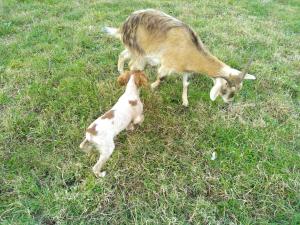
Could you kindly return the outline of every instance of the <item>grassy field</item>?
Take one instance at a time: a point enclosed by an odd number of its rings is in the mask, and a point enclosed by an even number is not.
[[[242,1],[194,0],[189,2],[176,0],[162,1],[141,1],[135,0],[113,1],[62,1],[54,0],[32,1],[0,0],[0,212],[0,224],[232,224],[300,224],[300,176],[299,79],[300,43],[299,39],[300,23],[300,1],[279,1],[264,0]],[[118,55],[123,48],[120,42],[101,33],[100,28],[105,25],[118,26],[132,11],[143,8],[155,8],[160,9],[184,21],[192,27],[211,51],[222,60],[240,70],[254,50],[256,57],[249,72],[257,76],[257,80],[244,82],[244,87],[230,109],[219,99],[215,102],[210,101],[208,94],[213,82],[205,76],[194,75],[189,90],[190,107],[186,109],[181,105],[181,79],[178,75],[168,78],[157,91],[143,90],[142,97],[145,107],[145,120],[142,126],[130,133],[122,132],[117,139],[115,152],[105,167],[108,174],[104,179],[96,179],[90,169],[98,158],[96,154],[86,155],[78,148],[87,125],[112,106],[124,90],[116,84],[117,71],[116,64]],[[151,81],[155,79],[155,68],[146,68]],[[212,152],[217,152],[217,160],[211,160]]]

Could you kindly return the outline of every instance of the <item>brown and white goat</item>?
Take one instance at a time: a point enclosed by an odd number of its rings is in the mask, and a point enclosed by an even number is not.
[[[90,125],[86,131],[85,138],[79,147],[86,152],[90,152],[93,146],[101,153],[99,159],[93,168],[94,174],[98,177],[103,177],[106,173],[105,171],[101,172],[102,167],[109,158],[115,149],[114,138],[117,135],[124,129],[133,130],[134,128],[134,124],[140,124],[144,121],[143,106],[139,96],[140,88],[143,86],[147,86],[148,80],[145,74],[141,71],[132,71],[121,74],[118,78],[118,83],[122,85],[126,85],[126,89],[124,93],[110,110],[90,124]]]
[[[255,76],[248,74],[245,68],[242,72],[227,65],[214,56],[206,49],[201,41],[189,26],[175,18],[160,11],[151,9],[137,11],[131,14],[119,29],[115,28],[107,27],[104,30],[111,35],[120,39],[125,46],[125,50],[119,55],[118,70],[123,73],[124,62],[128,59],[130,59],[129,65],[131,70],[143,70],[146,64],[159,65],[157,80],[151,84],[152,89],[156,88],[164,77],[172,73],[183,73],[183,90],[182,97],[183,105],[188,106],[187,91],[189,83],[188,78],[191,72],[206,74],[213,79],[214,85],[210,92],[210,97],[213,101],[220,95],[226,103],[232,101],[236,92],[241,89],[243,80],[246,79],[255,79]],[[247,66],[249,68],[250,61]]]

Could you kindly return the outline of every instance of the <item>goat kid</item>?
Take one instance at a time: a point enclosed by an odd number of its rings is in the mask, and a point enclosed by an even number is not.
[[[189,75],[194,72],[206,74],[213,79],[214,85],[210,92],[210,97],[213,101],[220,95],[226,103],[233,100],[235,93],[240,90],[244,79],[255,80],[255,76],[248,74],[247,70],[250,64],[249,62],[247,66],[242,72],[227,65],[209,52],[205,47],[194,31],[187,25],[175,18],[160,11],[152,9],[134,11],[125,21],[119,29],[105,26],[104,31],[113,36],[120,39],[125,46],[125,50],[119,55],[118,66],[119,72],[123,71],[125,61],[130,59],[129,66],[131,70],[137,69],[143,70],[147,63],[153,65],[159,65],[157,80],[151,84],[152,89],[156,88],[164,77],[172,73],[183,73],[183,87],[182,100],[184,106],[188,106],[188,100],[187,95],[189,82],[188,81]]]
[[[103,177],[107,174],[105,171],[101,172],[101,169],[105,163],[109,158],[115,149],[114,138],[117,135],[124,129],[130,130],[134,130],[134,124],[140,124],[144,121],[143,109],[143,105],[140,99],[139,94],[140,87],[147,85],[148,80],[144,73],[140,71],[130,71],[124,73],[118,77],[119,84],[123,85],[127,84],[125,92],[119,99],[117,103],[110,110],[90,124],[86,131],[85,138],[79,147],[84,151],[88,153],[90,152],[93,146],[101,153],[99,159],[93,168],[94,174],[98,177]]]

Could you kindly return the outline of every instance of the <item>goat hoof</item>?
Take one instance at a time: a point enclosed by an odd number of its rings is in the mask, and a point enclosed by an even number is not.
[[[188,107],[188,102],[183,102],[182,105],[186,107]]]
[[[102,171],[104,172],[100,172],[100,177],[105,177],[106,175],[106,171]]]
[[[158,84],[154,82],[154,83],[151,84],[151,89],[153,90],[157,88]]]
[[[107,171],[99,172],[94,171],[95,176],[98,178],[105,177],[106,173],[106,172]]]

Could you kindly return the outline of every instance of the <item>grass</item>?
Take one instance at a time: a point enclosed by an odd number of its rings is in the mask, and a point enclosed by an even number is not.
[[[187,2],[178,0],[162,1],[62,1],[54,0],[36,1],[26,0],[20,1],[6,0],[0,2],[0,205],[0,224],[262,224],[300,224],[300,181],[299,82],[299,59],[300,1],[271,1],[266,0],[240,1],[230,0],[226,1],[208,0]],[[181,79],[177,76],[170,77],[157,91],[143,90],[142,97],[145,107],[145,123],[133,132],[123,132],[118,137],[116,150],[106,166],[108,174],[104,179],[96,179],[90,171],[98,156],[83,154],[78,147],[83,137],[86,126],[112,105],[124,90],[116,84],[117,69],[116,64],[118,55],[123,48],[120,42],[100,33],[102,25],[119,26],[132,11],[142,8],[157,8],[177,17],[192,26],[213,53],[230,65],[240,70],[254,50],[256,57],[250,71],[257,76],[257,80],[244,82],[244,88],[236,98],[233,107],[229,108],[219,99],[215,102],[209,101],[209,91],[213,84],[206,76],[194,76],[189,91],[190,108],[186,109],[181,106]],[[148,67],[147,72],[151,80],[155,80],[155,70]],[[211,153],[217,151],[217,160],[211,161]]]

